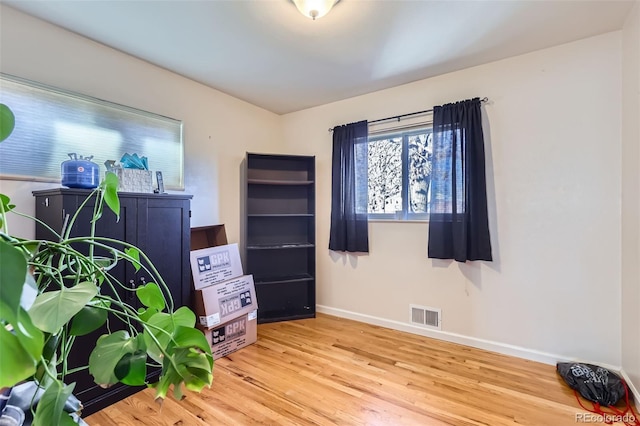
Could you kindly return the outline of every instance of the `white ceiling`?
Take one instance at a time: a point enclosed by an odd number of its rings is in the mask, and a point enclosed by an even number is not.
[[[157,0],[47,0],[0,0],[7,5],[152,63],[279,114],[300,110],[516,55],[620,29],[635,0],[560,0],[442,1],[341,0],[327,16],[315,21],[303,17],[289,0]]]

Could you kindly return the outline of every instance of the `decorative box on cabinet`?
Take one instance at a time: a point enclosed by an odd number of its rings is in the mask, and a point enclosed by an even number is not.
[[[121,206],[119,222],[109,209],[105,208],[102,217],[96,224],[96,236],[109,237],[130,243],[138,247],[149,257],[169,288],[176,308],[190,303],[190,269],[189,260],[190,238],[190,195],[119,193]],[[57,188],[32,192],[36,199],[35,216],[57,232],[61,231],[67,215],[73,215],[91,191],[82,189]],[[65,380],[67,383],[76,382],[74,393],[84,405],[83,416],[87,416],[121,399],[145,388],[128,386],[120,384],[104,389],[96,385],[87,369],[69,375]],[[104,328],[85,336],[78,337],[68,358],[69,369],[87,365],[90,352],[99,336],[105,332]],[[143,271],[136,272],[131,264],[120,262],[109,272],[120,281],[132,285],[140,285],[148,279]],[[93,211],[93,202],[82,209],[71,232],[71,236],[85,236],[90,234],[90,221]],[[56,239],[46,227],[36,223],[36,239]],[[134,293],[123,291],[121,295],[127,302],[137,307],[137,300]],[[148,380],[154,380],[159,376],[159,369],[149,373]],[[111,331],[115,331],[116,321],[110,320]],[[97,250],[96,255],[106,254]]]
[[[279,155],[247,153],[245,162],[246,170],[246,196],[244,210],[246,218],[244,236],[246,273],[254,276],[258,305],[258,323],[315,317],[315,266],[315,156]]]

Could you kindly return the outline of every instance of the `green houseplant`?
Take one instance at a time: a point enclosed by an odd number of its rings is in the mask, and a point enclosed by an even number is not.
[[[73,424],[72,418],[63,408],[75,385],[65,383],[66,376],[75,371],[87,368],[97,384],[106,387],[118,382],[133,386],[146,384],[147,367],[154,365],[162,369],[158,382],[148,385],[155,388],[157,399],[164,399],[172,386],[176,398],[182,398],[182,387],[198,392],[212,383],[213,358],[204,334],[195,328],[195,314],[186,307],[175,307],[165,282],[145,254],[127,242],[97,236],[95,232],[96,222],[102,219],[103,208],[108,208],[118,216],[120,208],[117,192],[118,182],[116,175],[108,173],[105,179],[87,198],[60,233],[48,228],[57,237],[56,241],[22,239],[10,234],[9,215],[17,213],[8,196],[0,194],[0,388],[10,388],[21,382],[33,380],[44,391],[33,409],[33,425]],[[67,364],[67,357],[77,336],[88,334],[106,325],[108,331],[99,338],[91,352],[88,366],[71,369]],[[108,272],[119,262],[128,262],[152,277],[146,285],[134,289],[118,281]],[[71,230],[82,208],[93,208],[90,234],[85,236],[71,236]],[[0,142],[13,130],[13,116],[6,113],[7,107],[0,103]],[[119,296],[123,292],[134,292],[143,307],[136,309]],[[112,331],[111,325],[116,319],[124,328]],[[107,252],[108,256],[96,256],[96,251]]]

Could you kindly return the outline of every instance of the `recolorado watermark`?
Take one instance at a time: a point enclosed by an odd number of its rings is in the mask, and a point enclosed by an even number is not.
[[[632,423],[636,421],[636,419],[634,415],[630,413],[620,414],[611,414],[607,413],[603,414],[589,413],[575,413],[575,419],[576,423],[602,423],[606,424],[619,423]]]

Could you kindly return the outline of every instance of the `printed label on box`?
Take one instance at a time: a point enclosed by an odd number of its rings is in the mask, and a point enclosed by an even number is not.
[[[225,327],[220,327],[222,328],[212,330],[211,334],[212,338],[212,345],[214,346],[225,341]]]
[[[248,313],[248,321],[252,321],[257,319],[257,310],[251,311],[253,312]]]
[[[214,314],[206,316],[199,316],[199,320],[200,324],[208,328],[218,324],[221,322],[219,313],[214,313]]]
[[[243,316],[239,318],[230,322],[219,328],[212,330],[212,346],[214,346],[224,342],[226,340],[230,340],[235,339],[242,336],[246,334],[247,317]]]
[[[247,290],[240,293],[232,295],[219,299],[220,314],[223,318],[227,316],[241,310],[245,307],[252,304],[251,292]]]
[[[212,327],[253,311],[257,309],[257,303],[254,283],[252,275],[247,275],[236,278],[196,290],[193,297],[194,310],[199,320],[199,324],[207,328]]]
[[[231,258],[228,250],[213,254],[209,256],[201,257],[197,258],[198,264],[199,273],[202,274],[212,270],[218,270],[222,268],[226,268],[231,266]]]
[[[204,334],[212,351],[212,355],[214,359],[229,355],[239,349],[256,342],[257,340],[257,309],[253,309],[252,311],[219,325],[214,328],[205,329],[200,325],[197,326]]]
[[[238,277],[243,275],[242,267],[237,244],[234,243],[222,246],[218,246],[191,251],[190,256],[193,281],[196,290],[227,280]]]

